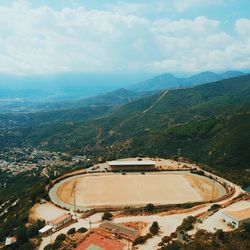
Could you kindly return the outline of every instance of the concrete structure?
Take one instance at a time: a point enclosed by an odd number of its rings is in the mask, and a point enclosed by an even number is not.
[[[151,170],[155,169],[155,162],[150,160],[143,160],[139,159],[136,161],[114,161],[108,162],[108,164],[113,171],[144,171]]]
[[[245,209],[237,211],[225,211],[222,213],[223,219],[226,223],[231,225],[232,226],[236,228],[240,227],[242,224],[246,223],[250,223],[250,207]]]
[[[73,218],[71,214],[66,213],[64,214],[60,216],[59,216],[51,221],[50,220],[50,225],[52,226],[54,230],[58,230],[56,229],[60,228],[66,224],[67,224],[73,220]]]
[[[39,231],[39,235],[44,236],[46,236],[50,234],[51,233],[52,233],[53,226],[51,225],[47,225],[45,226],[41,229]]]
[[[179,231],[177,233],[177,239],[179,242],[183,244],[187,244],[191,242],[190,237],[187,232],[186,232],[183,230]]]
[[[139,231],[133,228],[128,227],[123,225],[114,223],[115,222],[105,221],[104,223],[100,224],[100,226],[99,227],[104,230],[117,236],[128,240],[133,241],[139,236]]]
[[[14,237],[7,237],[5,241],[5,246],[8,246],[16,242],[16,237],[12,236]]]

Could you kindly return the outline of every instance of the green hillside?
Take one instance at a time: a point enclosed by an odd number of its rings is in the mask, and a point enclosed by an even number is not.
[[[112,113],[102,118],[98,118],[84,122],[77,122],[73,123],[63,122],[31,127],[22,129],[19,137],[14,139],[21,145],[30,144],[48,148],[52,150],[67,151],[75,154],[83,153],[83,149],[87,144],[87,154],[94,159],[100,157],[104,160],[123,156],[142,155],[169,157],[176,155],[178,148],[181,148],[182,155],[195,161],[209,164],[213,166],[240,169],[250,168],[250,159],[247,148],[250,148],[250,75],[233,78],[188,89],[171,90],[158,102],[163,93],[140,99],[123,106]],[[151,109],[147,108],[153,105]]]

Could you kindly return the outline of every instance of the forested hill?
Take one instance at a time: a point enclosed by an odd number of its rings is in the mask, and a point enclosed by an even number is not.
[[[194,86],[207,83],[214,82],[220,80],[236,77],[244,75],[244,73],[237,71],[229,71],[219,74],[212,72],[206,71],[208,72],[202,72],[198,74],[193,75],[189,77],[177,77],[173,75],[168,73],[160,75],[148,80],[138,83],[131,87],[131,89],[139,91],[146,91],[159,90],[166,89],[185,88]]]
[[[81,153],[86,144],[89,157],[101,156],[104,158],[143,154],[147,155],[168,157],[176,154],[178,148],[181,148],[182,154],[194,160],[220,166],[243,168],[250,168],[250,157],[247,150],[250,146],[250,75],[246,75],[203,85],[188,89],[170,90],[163,96],[163,93],[141,99],[123,106],[113,113],[105,117],[82,123],[58,123],[30,128],[23,130],[19,139],[21,143],[37,145],[44,145],[53,150],[70,151],[74,153]]]

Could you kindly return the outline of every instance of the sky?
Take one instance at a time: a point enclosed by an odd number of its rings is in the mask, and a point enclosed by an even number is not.
[[[0,74],[20,75],[76,73],[110,73],[135,73],[156,74],[166,72],[189,74],[208,70],[218,72],[228,70],[236,70],[249,71],[250,65],[250,0],[170,0],[122,1],[82,0],[21,0],[17,1],[7,0],[0,0]]]

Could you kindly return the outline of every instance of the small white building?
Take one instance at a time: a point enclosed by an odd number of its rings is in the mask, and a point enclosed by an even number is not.
[[[50,220],[50,225],[52,226],[54,230],[58,230],[56,229],[60,228],[69,223],[73,220],[73,216],[72,215],[68,213],[65,213],[61,215],[51,221]]]
[[[12,244],[16,242],[16,237],[7,237],[5,241],[5,246],[11,245]]]
[[[245,209],[236,211],[223,211],[222,214],[223,219],[226,223],[231,225],[232,226],[236,228],[240,227],[242,224],[246,223],[250,223],[250,207]]]
[[[51,225],[47,225],[45,226],[39,230],[39,235],[44,236],[45,236],[51,233],[53,228]]]

